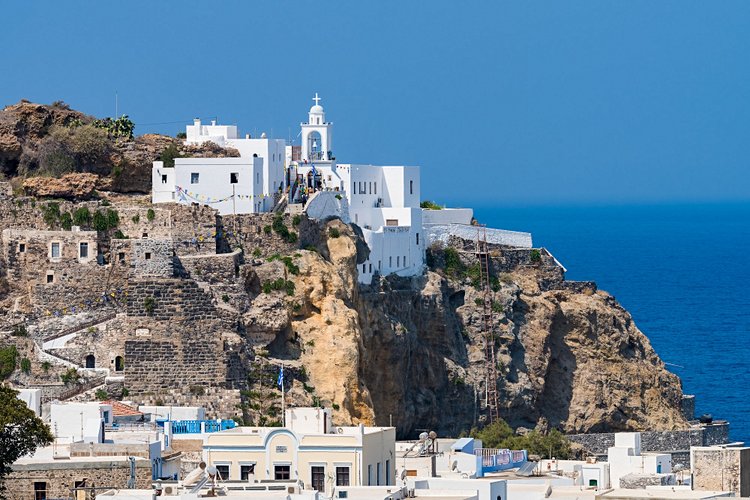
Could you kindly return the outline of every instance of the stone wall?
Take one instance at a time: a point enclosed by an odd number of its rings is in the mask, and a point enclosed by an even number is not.
[[[25,296],[37,314],[51,314],[55,312],[74,312],[96,308],[112,299],[120,298],[125,281],[124,270],[99,263],[97,257],[99,241],[96,231],[40,231],[7,229],[2,232],[2,253],[11,293],[18,296]],[[52,244],[59,248],[59,257],[52,257]],[[87,257],[80,256],[81,244],[86,244]]]
[[[130,478],[130,462],[126,459],[112,459],[87,462],[64,460],[57,462],[47,462],[36,464],[13,464],[11,473],[7,477],[5,481],[8,497],[17,500],[35,500],[34,489],[34,483],[46,482],[46,498],[71,498],[73,489],[77,481],[86,481],[86,486],[96,486],[99,492],[104,488],[125,488]],[[152,470],[150,460],[139,458],[136,462],[136,488],[150,489],[152,479]]]
[[[691,421],[695,419],[695,395],[684,395],[681,401],[681,406],[682,412],[686,420]]]
[[[216,317],[214,306],[210,295],[202,290],[195,281],[191,280],[175,278],[138,278],[130,281],[126,301],[126,308],[128,316],[148,316],[158,320],[178,323],[182,321],[193,321],[212,318]]]
[[[750,448],[694,448],[691,452],[691,468],[694,490],[725,491],[732,491],[738,497],[750,497]]]
[[[220,284],[233,281],[237,278],[242,260],[243,254],[239,249],[229,253],[200,256],[183,256],[178,259],[179,265],[180,277],[191,278],[212,284]]]
[[[649,486],[666,486],[674,483],[674,476],[666,474],[637,474],[631,473],[620,478],[620,488],[627,489],[645,489]]]
[[[184,255],[211,254],[215,253],[222,237],[222,230],[221,219],[216,210],[204,205],[164,204],[170,211],[171,236],[174,242],[176,255],[180,256]]]
[[[308,218],[303,215],[298,215],[300,224],[294,225],[295,216],[288,214],[261,213],[257,214],[227,215],[222,217],[223,225],[228,235],[227,245],[232,248],[243,247],[249,259],[253,257],[266,257],[276,254],[285,255],[291,253],[300,248],[300,230],[303,225],[303,220]],[[297,241],[291,243],[272,230],[273,221],[277,217],[281,217],[288,231],[297,235]]]
[[[662,452],[666,453],[687,452],[691,446],[707,446],[728,443],[729,424],[725,422],[717,422],[713,424],[702,426],[695,426],[689,429],[672,431],[650,431],[641,433],[641,447],[643,452]],[[606,456],[608,448],[614,446],[615,438],[614,433],[597,433],[593,434],[587,434],[567,435],[572,442],[581,444],[587,452],[600,456]]]
[[[455,238],[464,239],[470,241],[476,241],[481,226],[474,226],[462,224],[452,224],[424,224],[425,239],[428,245],[436,243],[449,244],[450,239]],[[486,228],[486,233],[482,232],[486,237],[487,242],[494,245],[521,248],[532,248],[532,237],[530,233],[511,231],[490,228]]]

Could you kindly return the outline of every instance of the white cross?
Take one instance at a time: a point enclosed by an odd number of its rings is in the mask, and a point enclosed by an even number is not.
[[[316,91],[315,97],[311,100],[314,100],[316,105],[318,105],[318,104],[321,99],[321,98],[318,97],[318,93]]]

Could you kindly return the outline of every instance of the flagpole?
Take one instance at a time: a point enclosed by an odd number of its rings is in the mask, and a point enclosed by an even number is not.
[[[284,384],[283,372],[284,366],[282,362],[281,369],[281,383],[282,415],[282,427],[285,427],[285,405]]]

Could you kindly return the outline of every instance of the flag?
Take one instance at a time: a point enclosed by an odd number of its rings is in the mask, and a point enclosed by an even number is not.
[[[316,177],[318,174],[317,169],[315,167],[314,163],[311,162],[311,170],[313,177]]]
[[[284,379],[284,368],[282,364],[277,381],[277,385],[283,389]]]

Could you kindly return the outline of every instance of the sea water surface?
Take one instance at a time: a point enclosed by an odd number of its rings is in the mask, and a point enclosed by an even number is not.
[[[498,228],[533,232],[534,246],[545,246],[568,270],[566,277],[573,280],[595,280],[600,288],[609,292],[631,313],[637,325],[647,336],[669,369],[682,379],[684,393],[696,395],[696,415],[710,413],[716,419],[730,420],[730,439],[750,442],[750,293],[750,203],[736,204],[629,206],[530,207],[475,207],[475,215],[480,222]]]

